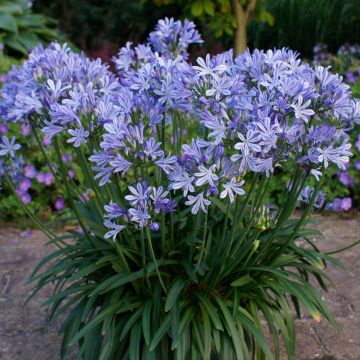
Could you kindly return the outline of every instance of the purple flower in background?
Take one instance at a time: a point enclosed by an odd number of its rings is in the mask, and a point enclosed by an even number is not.
[[[24,173],[25,177],[30,178],[30,179],[35,178],[35,177],[37,173],[37,172],[34,166],[30,164],[27,164],[24,168]]]
[[[49,146],[51,143],[51,137],[46,135],[45,137],[44,135],[43,142],[42,140],[44,146]]]
[[[55,200],[54,208],[58,211],[64,208],[64,198],[62,197],[58,197],[56,201]]]
[[[39,172],[36,177],[37,181],[40,183],[44,183],[45,181],[45,173],[43,172]]]
[[[30,130],[31,130],[30,126],[26,124],[22,124],[22,133],[21,131],[22,136],[26,137],[30,135]]]
[[[63,153],[61,156],[62,161],[66,163],[67,162],[73,161],[72,160],[73,158],[71,154],[67,154]]]
[[[202,43],[203,41],[200,35],[196,29],[194,23],[186,19],[183,24],[181,21],[176,21],[172,18],[166,18],[158,21],[154,31],[150,33],[148,42],[153,48],[156,51],[167,57],[174,57],[177,55],[181,55],[186,58],[188,57],[187,50],[188,46],[193,43]]]
[[[346,197],[342,199],[340,198],[335,198],[334,200],[329,206],[330,209],[335,212],[345,211],[349,211],[352,207],[352,200],[350,197]]]
[[[24,231],[20,231],[19,233],[20,237],[25,238],[31,238],[33,234],[33,231],[31,230],[26,230]]]
[[[39,172],[36,177],[37,181],[46,185],[47,186],[48,186],[52,185],[54,181],[54,177],[52,173]]]
[[[4,83],[7,82],[10,78],[9,74],[0,74],[0,83]],[[1,48],[0,50],[1,52]]]
[[[341,211],[342,207],[341,208],[342,204],[342,199],[339,198],[335,198],[333,202],[331,203],[329,207],[335,212],[337,212]]]
[[[15,191],[20,198],[21,201],[25,204],[29,204],[31,202],[32,198],[30,194],[25,190],[25,191],[23,190],[19,187],[18,186],[15,190]]]
[[[48,186],[52,185],[54,182],[54,177],[52,173],[46,173],[45,178],[44,184]]]
[[[84,192],[81,194],[81,198],[83,202],[86,202],[90,200],[90,198],[88,194],[86,193],[88,192]]]
[[[356,82],[356,78],[355,74],[351,71],[349,71],[344,75],[346,76],[346,80],[351,83],[355,83]]]
[[[18,186],[18,188],[24,192],[28,191],[31,186],[31,181],[29,179],[25,179],[23,180],[22,180]]]
[[[70,178],[74,178],[76,175],[75,171],[73,169],[69,169],[68,172],[68,174]]]
[[[26,192],[20,195],[20,197],[21,201],[25,204],[29,204],[32,200],[32,198],[30,194]]]
[[[359,160],[355,162],[355,168],[356,170],[360,170],[360,160]]]
[[[355,180],[346,170],[345,172],[341,172],[338,176],[341,183],[346,186],[351,186],[355,184]]]
[[[8,128],[6,124],[0,124],[0,134],[3,134],[8,132]]]
[[[344,211],[349,211],[352,207],[352,199],[350,197],[346,197],[342,199],[341,204],[341,209]]]

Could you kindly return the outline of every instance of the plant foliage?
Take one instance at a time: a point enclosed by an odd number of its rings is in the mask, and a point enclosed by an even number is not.
[[[29,51],[35,48],[40,42],[48,43],[59,38],[59,34],[54,29],[55,21],[45,16],[32,13],[31,2],[24,0],[14,0],[16,1],[0,0],[0,42],[4,45],[5,49],[4,50],[18,56],[22,56],[27,55]]]

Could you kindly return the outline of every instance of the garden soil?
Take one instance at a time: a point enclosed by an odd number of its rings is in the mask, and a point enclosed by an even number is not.
[[[51,294],[51,288],[44,289],[37,297],[24,306],[24,302],[29,294],[30,286],[25,284],[27,279],[36,265],[49,251],[49,247],[45,246],[46,240],[39,232],[34,231],[32,237],[22,234],[16,229],[4,226],[0,231],[0,360],[59,360],[59,351],[61,338],[58,334],[60,322],[47,325],[47,308],[38,306]],[[335,332],[323,319],[318,323],[309,316],[297,321],[297,347],[295,360],[360,360],[360,245],[344,253],[337,256],[348,268],[348,273],[329,265],[329,274],[335,285],[331,287],[329,293],[323,293],[324,298],[338,321],[339,333]],[[316,243],[322,250],[329,251],[348,245],[360,238],[360,214],[349,218],[340,218],[333,215],[319,217],[319,226],[325,238],[316,239]]]

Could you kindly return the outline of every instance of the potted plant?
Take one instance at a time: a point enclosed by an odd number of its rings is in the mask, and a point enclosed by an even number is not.
[[[313,210],[323,207],[322,176],[330,166],[344,167],[351,155],[347,132],[359,117],[359,102],[353,101],[348,87],[339,76],[331,74],[327,68],[306,65],[289,49],[247,52],[234,59],[231,51],[213,57],[198,58],[195,66],[186,60],[188,44],[202,42],[192,22],[167,19],[160,21],[146,44],[134,47],[129,43],[121,49],[116,59],[117,77],[98,60],[90,60],[58,44],[36,49],[22,66],[13,70],[2,92],[2,115],[7,122],[24,121],[30,124],[35,134],[42,133],[52,138],[52,148],[43,154],[56,161],[56,178],[65,195],[67,207],[79,228],[57,236],[28,212],[57,248],[39,264],[30,280],[36,283],[35,292],[48,284],[54,284],[54,293],[48,300],[51,321],[64,314],[62,356],[66,356],[72,346],[78,344],[77,358],[92,359],[280,359],[280,341],[283,341],[289,360],[293,357],[295,346],[294,312],[299,318],[303,309],[318,321],[322,317],[334,324],[334,320],[312,280],[326,290],[326,264],[337,260],[319,251],[312,239],[318,232],[306,226]],[[3,176],[9,187],[21,177],[21,162],[15,140],[3,137],[0,149]],[[286,165],[291,179],[284,192],[283,203],[277,208],[271,208],[268,190],[278,168]],[[68,173],[68,165],[61,157],[71,149],[81,175],[76,184]],[[85,189],[91,189],[90,199],[84,199],[82,195]],[[307,186],[311,178],[317,179],[315,189]],[[292,216],[299,205],[304,207],[299,216]]]

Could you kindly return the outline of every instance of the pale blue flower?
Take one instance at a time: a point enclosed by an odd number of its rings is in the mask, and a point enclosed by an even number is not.
[[[68,138],[67,143],[74,143],[74,147],[78,147],[83,143],[87,143],[87,139],[89,136],[89,131],[87,131],[81,126],[80,128],[76,129],[70,129],[69,128],[68,133],[73,137],[69,139]]]
[[[118,234],[120,232],[126,228],[126,226],[117,224],[116,223],[106,219],[104,223],[105,227],[112,229],[112,230],[105,233],[104,238],[107,239],[112,237],[113,241],[115,241]]]
[[[215,182],[219,179],[219,176],[214,173],[215,168],[216,170],[216,165],[214,164],[207,168],[203,165],[200,165],[198,168],[199,172],[194,173],[194,176],[198,177],[197,181],[196,179],[196,185],[199,186],[205,185],[206,183],[210,185],[211,186],[215,186]]]
[[[191,206],[192,206],[191,213],[195,215],[196,214],[197,214],[200,209],[204,212],[207,212],[206,207],[207,205],[208,207],[211,203],[211,201],[207,199],[205,199],[203,193],[199,193],[199,194],[195,196],[190,195],[186,198],[188,199],[185,203],[186,205]]]
[[[290,106],[294,109],[296,119],[303,119],[306,123],[309,121],[310,116],[314,115],[315,114],[314,110],[308,108],[311,103],[311,100],[307,100],[307,101],[303,103],[303,99],[304,100],[302,95],[299,95],[296,103],[294,103]]]
[[[244,180],[238,182],[237,183],[235,178],[231,178],[230,182],[223,184],[223,190],[220,195],[220,198],[225,199],[223,198],[229,197],[230,203],[234,203],[235,197],[234,193],[238,195],[242,195],[246,193],[245,192],[242,187],[243,183],[244,185]]]
[[[0,144],[0,156],[10,155],[11,158],[15,158],[15,152],[21,148],[21,145],[15,143],[16,139],[14,136],[10,140],[5,136],[2,137],[2,141]]]

